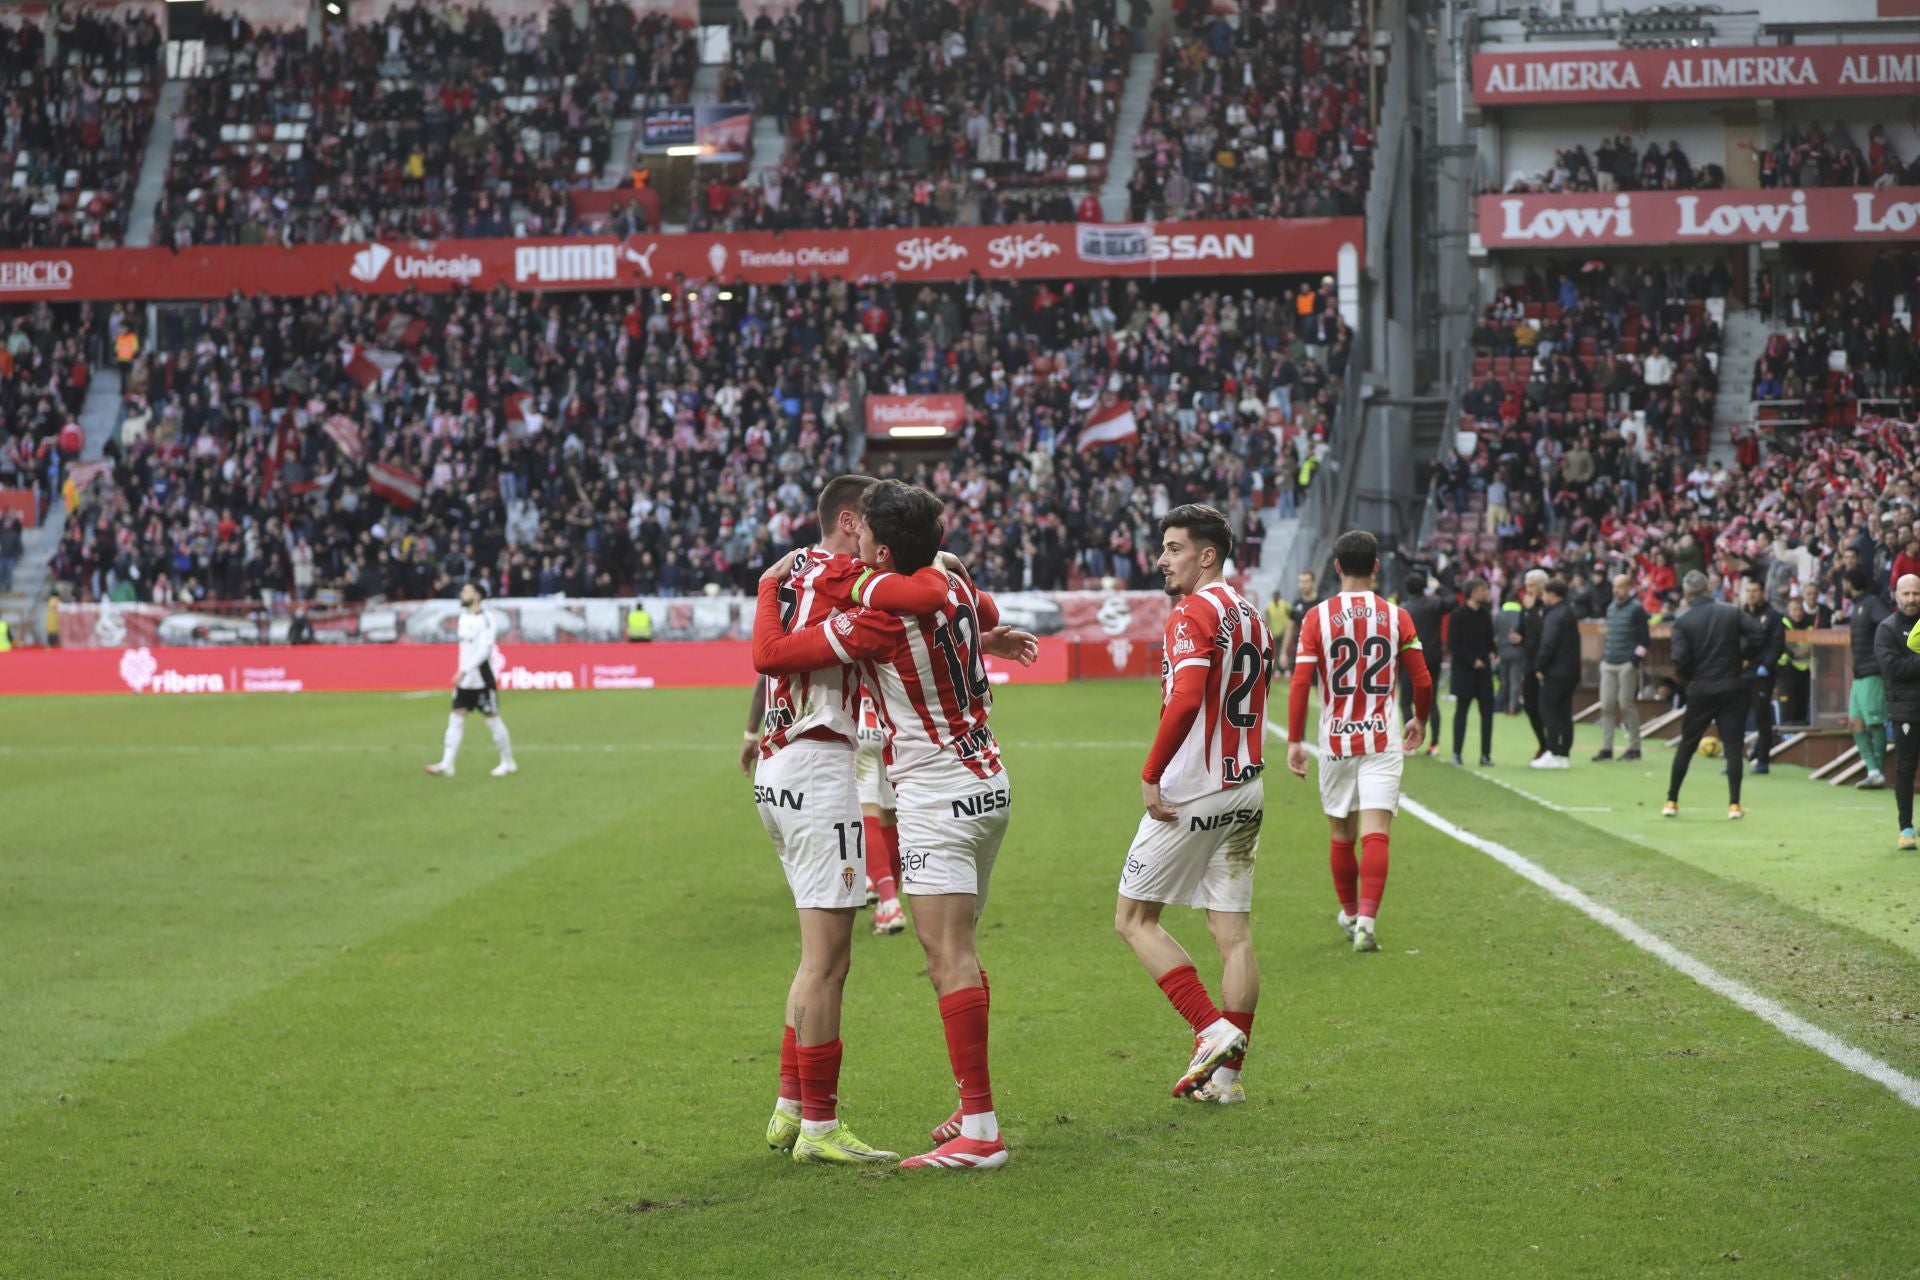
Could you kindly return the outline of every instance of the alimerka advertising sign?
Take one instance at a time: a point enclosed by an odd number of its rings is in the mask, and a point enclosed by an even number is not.
[[[1920,93],[1920,42],[1627,50],[1611,48],[1515,53],[1477,53],[1472,60],[1474,102],[1482,106],[1807,97],[1902,96]]]
[[[1752,189],[1678,192],[1494,195],[1478,197],[1478,233],[1483,247],[1504,249],[1623,244],[1728,244],[1781,241],[1913,240],[1920,225],[1920,187],[1860,189]]]
[[[212,246],[183,249],[43,249],[0,252],[0,301],[203,299],[233,293],[303,296],[340,290],[370,294],[491,288],[595,290],[670,286],[679,281],[775,284],[816,274],[857,280],[956,281],[973,277],[1047,279],[1324,273],[1336,271],[1342,248],[1364,246],[1364,219],[1352,218],[1175,222],[1128,227],[1127,253],[1116,255],[1112,236],[1083,235],[1076,224],[731,234],[637,235],[624,239],[491,239],[280,246]]]

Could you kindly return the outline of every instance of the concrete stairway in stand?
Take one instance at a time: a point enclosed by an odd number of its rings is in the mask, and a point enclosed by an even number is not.
[[[187,87],[184,81],[167,81],[158,92],[153,124],[129,210],[126,243],[129,247],[151,247],[157,207],[163,193],[170,162],[175,117],[183,106]]]
[[[1116,121],[1106,177],[1100,192],[1101,207],[1107,222],[1125,221],[1129,213],[1129,185],[1137,164],[1137,136],[1143,124],[1154,82],[1158,58],[1152,51],[1132,54]]]
[[[45,599],[52,586],[48,565],[64,534],[67,521],[64,505],[57,499],[40,525],[25,532],[22,557],[13,574],[13,590],[0,594],[0,616],[11,622],[16,640],[28,635],[39,638],[44,617]],[[120,422],[122,385],[119,372],[112,368],[94,371],[79,421],[86,437],[80,460],[97,460]]]
[[[1732,464],[1734,457],[1732,433],[1735,428],[1744,428],[1751,417],[1751,389],[1754,372],[1773,328],[1755,309],[1737,308],[1730,298],[1722,328],[1722,347],[1717,371],[1719,383],[1708,450],[1709,460]]]

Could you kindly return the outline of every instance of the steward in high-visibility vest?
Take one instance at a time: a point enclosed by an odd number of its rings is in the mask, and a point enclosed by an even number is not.
[[[636,601],[627,616],[627,637],[630,642],[649,642],[653,637],[653,628],[652,619],[642,603]]]
[[[10,631],[10,624],[4,619],[0,619],[0,653],[10,652],[13,648]]]

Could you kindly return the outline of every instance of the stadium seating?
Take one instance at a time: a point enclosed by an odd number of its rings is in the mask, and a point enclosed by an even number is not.
[[[1796,437],[1852,431],[1864,417],[1892,417],[1911,421],[1920,400],[1920,380],[1911,333],[1892,310],[1897,300],[1904,310],[1907,298],[1895,295],[1896,282],[1915,280],[1913,255],[1887,255],[1876,267],[1876,280],[1850,282],[1842,289],[1821,295],[1809,274],[1801,276],[1783,319],[1797,322],[1791,328],[1774,332],[1755,369],[1752,391],[1755,430],[1748,452],[1775,444],[1780,433],[1791,431]]]
[[[569,190],[598,182],[610,158],[612,123],[651,93],[685,100],[693,68],[690,39],[659,14],[638,21],[625,5],[596,4],[584,31],[574,24],[572,5],[556,2],[540,24],[528,17],[503,24],[486,9],[396,9],[378,25],[336,29],[319,49],[308,50],[305,31],[259,32],[215,52],[215,74],[192,85],[179,118],[156,244],[284,243],[457,235],[562,234],[574,227]]]
[[[765,14],[736,26],[729,89],[778,121],[788,143],[781,171],[733,186],[698,211],[700,225],[736,229],[995,224],[1035,217],[1071,219],[1076,201],[1065,189],[1096,186],[1105,173],[1130,46],[1130,33],[1115,27],[1113,0],[1080,0],[1053,13],[1028,3],[896,3],[872,13],[863,32],[848,31],[838,5],[809,0],[777,21]]]
[[[349,599],[438,596],[467,574],[487,575],[500,593],[597,595],[746,590],[773,555],[810,535],[808,513],[819,481],[850,464],[865,427],[855,412],[857,391],[963,394],[972,422],[942,462],[873,465],[925,484],[948,500],[948,542],[993,586],[1067,587],[1108,578],[1152,586],[1158,512],[1197,497],[1220,503],[1255,542],[1254,511],[1288,503],[1313,478],[1350,344],[1338,320],[1326,343],[1294,325],[1296,298],[1196,291],[1168,304],[1132,285],[896,289],[825,281],[723,297],[717,289],[662,295],[326,297],[304,302],[240,298],[166,316],[157,348],[130,371],[128,423],[114,449],[115,466],[83,491],[52,570],[79,598],[246,599],[267,592]],[[1104,385],[1132,389],[1139,441],[1081,452],[1078,432]],[[1332,303],[1309,284],[1302,295],[1316,316]]]
[[[1140,160],[1130,187],[1132,218],[1356,215],[1363,211],[1374,144],[1368,121],[1368,34],[1358,14],[1343,2],[1282,7],[1268,14],[1250,6],[1236,22],[1199,6],[1188,7],[1162,57],[1160,72],[1137,145]]]
[[[157,93],[161,39],[156,22],[144,13],[109,19],[83,12],[62,24],[55,65],[44,65],[44,34],[34,25],[0,26],[0,243],[8,247],[72,247],[119,244],[125,235],[129,204],[152,123]]]

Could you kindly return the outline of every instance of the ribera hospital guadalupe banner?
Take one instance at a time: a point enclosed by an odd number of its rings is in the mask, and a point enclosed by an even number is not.
[[[1604,48],[1515,53],[1476,53],[1472,60],[1474,102],[1482,106],[1512,106],[1540,104],[1823,97],[1904,96],[1920,92],[1920,42],[1656,49]]]
[[[62,645],[69,648],[273,646],[287,643],[290,614],[242,604],[211,606],[106,603],[64,606],[59,611]],[[1038,635],[1094,642],[1125,640],[1143,645],[1160,642],[1171,606],[1165,593],[1086,590],[995,592],[1004,620]],[[461,607],[455,599],[308,608],[316,648],[453,644]],[[502,646],[577,642],[609,644],[625,641],[630,598],[491,598],[485,606]],[[751,596],[642,597],[657,641],[745,640],[751,638],[756,602]]]
[[[1478,236],[1486,249],[1631,244],[1717,244],[1786,241],[1914,240],[1920,232],[1920,187],[1891,188],[1749,189],[1682,192],[1493,195],[1478,197]]]
[[[491,239],[393,243],[126,249],[19,250],[0,252],[0,301],[212,299],[234,292],[303,297],[338,289],[373,294],[491,288],[584,290],[671,286],[679,281],[776,284],[798,276],[957,282],[975,274],[999,278],[1155,277],[1336,272],[1343,249],[1358,255],[1364,243],[1364,220],[1358,217],[1104,225],[1088,236],[1075,224],[733,234],[638,235],[625,239]]]

